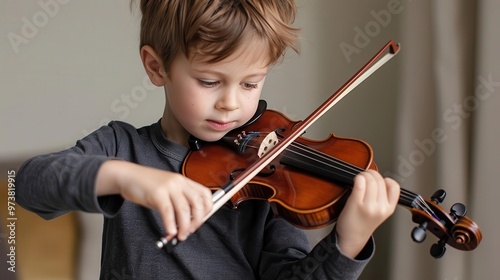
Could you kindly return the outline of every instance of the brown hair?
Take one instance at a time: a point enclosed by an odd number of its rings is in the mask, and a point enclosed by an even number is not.
[[[140,37],[140,46],[149,45],[156,51],[161,58],[165,68],[168,70],[174,57],[181,52],[189,58],[194,54],[208,55],[208,63],[220,61],[234,53],[244,42],[256,36],[268,44],[269,64],[274,64],[284,55],[285,51],[289,46],[298,53],[298,29],[292,26],[297,12],[294,0],[141,0],[140,6],[142,14]]]

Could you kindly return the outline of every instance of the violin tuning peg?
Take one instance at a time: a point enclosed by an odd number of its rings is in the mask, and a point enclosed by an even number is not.
[[[423,241],[425,240],[426,236],[427,221],[424,221],[423,223],[418,226],[417,226],[412,230],[411,234],[412,240],[418,243],[424,242]]]
[[[440,240],[440,241],[432,245],[430,251],[431,257],[432,255],[435,259],[443,257],[446,251],[445,242],[444,240]]]
[[[446,192],[442,189],[438,189],[431,197],[431,200],[436,203],[438,204],[443,202],[446,196]]]
[[[467,214],[467,210],[465,205],[461,203],[454,203],[450,209],[450,215],[454,216],[456,218],[465,216]]]

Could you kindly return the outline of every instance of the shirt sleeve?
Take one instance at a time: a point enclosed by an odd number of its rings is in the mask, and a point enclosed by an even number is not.
[[[106,216],[110,217],[116,214],[123,203],[121,196],[116,195],[97,197],[95,193],[95,182],[99,168],[107,160],[114,159],[115,141],[116,137],[114,129],[109,126],[105,126],[77,142],[75,146],[64,151],[38,156],[30,159],[23,164],[18,172],[17,183],[16,201],[25,208],[36,213],[45,219],[52,219],[70,211],[79,210],[87,212],[102,213]]]
[[[340,249],[337,242],[337,236],[334,230],[314,247],[312,251],[304,258],[294,264],[288,269],[280,274],[280,279],[336,279],[341,280],[358,279],[362,271],[374,254],[374,242],[372,237],[355,259],[351,259],[343,254]]]
[[[338,245],[336,232],[334,227],[331,233],[324,238],[310,251],[309,242],[303,231],[297,228],[274,224],[271,231],[274,236],[274,240],[269,239],[269,244],[265,248],[262,254],[261,267],[262,279],[337,279],[341,280],[358,279],[361,273],[371,259],[374,253],[375,247],[373,238],[370,239],[358,256],[354,259],[349,258],[342,253]],[[277,219],[274,223],[286,223],[288,222]]]

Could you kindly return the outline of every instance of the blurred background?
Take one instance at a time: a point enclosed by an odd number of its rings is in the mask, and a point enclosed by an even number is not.
[[[377,246],[375,255],[360,279],[434,279],[439,280],[498,279],[500,268],[493,255],[500,250],[500,243],[494,238],[500,234],[494,209],[500,194],[497,178],[500,162],[500,149],[494,147],[500,141],[500,111],[500,56],[496,54],[500,44],[498,11],[500,4],[492,0],[464,1],[397,0],[345,1],[300,0],[296,25],[301,28],[301,54],[289,53],[283,63],[274,67],[267,80],[263,94],[269,105],[296,120],[304,118],[341,86],[390,40],[402,44],[400,53],[347,96],[310,129],[305,136],[320,140],[331,134],[365,140],[372,147],[380,172],[399,181],[403,187],[428,198],[440,187],[449,194],[441,205],[447,211],[454,202],[465,203],[470,218],[480,226],[483,234],[481,243],[474,251],[462,251],[449,246],[443,258],[435,259],[429,255],[429,247],[438,240],[430,232],[423,243],[415,244],[409,235],[415,225],[411,220],[411,213],[402,207],[375,234]],[[15,208],[16,226],[14,230],[8,227],[8,174],[17,171],[21,163],[32,156],[64,149],[111,120],[121,120],[139,127],[156,122],[163,112],[164,96],[162,89],[154,87],[148,80],[140,62],[138,44],[139,12],[129,6],[129,1],[98,1],[42,0],[38,1],[1,1],[0,6],[0,94],[0,187],[1,236],[0,279],[97,279],[99,274],[102,217],[96,214],[72,213],[48,222],[19,208]],[[308,231],[311,242],[315,245],[331,228]],[[9,238],[15,235],[15,272],[9,272],[11,254]]]

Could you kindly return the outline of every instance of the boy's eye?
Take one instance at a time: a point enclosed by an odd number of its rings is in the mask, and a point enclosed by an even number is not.
[[[258,84],[256,83],[245,83],[243,84],[244,88],[249,89],[256,89],[258,88]]]
[[[198,83],[202,86],[204,87],[211,88],[216,86],[220,84],[220,81],[210,81],[198,79]],[[258,88],[258,84],[256,83],[242,83],[242,87],[247,90],[256,89]]]
[[[198,80],[198,82],[201,86],[208,87],[213,87],[219,84],[219,82],[217,81],[210,81],[202,80]]]

